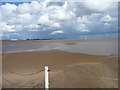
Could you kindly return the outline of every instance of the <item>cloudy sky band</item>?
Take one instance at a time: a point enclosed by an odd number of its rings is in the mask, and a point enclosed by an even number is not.
[[[120,0],[88,0],[90,1],[86,0],[48,0],[51,2],[66,2],[64,1],[73,2],[95,2],[93,1],[102,2],[119,2]],[[1,2],[26,2],[39,1],[40,2],[45,0],[1,0]]]
[[[32,3],[24,3],[20,4],[16,5],[17,4],[13,2],[11,5],[11,3],[2,5],[0,9],[2,10],[3,22],[0,23],[0,30],[4,31],[3,32],[3,37],[13,38],[17,38],[27,36],[24,38],[41,38],[41,36],[52,37],[56,38],[57,36],[63,37],[65,36],[68,38],[78,35],[78,37],[82,35],[90,35],[94,33],[95,34],[105,34],[108,36],[112,33],[117,33],[117,14],[118,16],[117,7],[118,9],[117,3],[111,2],[103,2],[99,3],[98,1],[94,2],[90,2],[92,0],[87,0],[88,2],[81,2],[77,3],[73,2],[66,3],[68,2],[58,3],[54,2],[52,3],[47,0],[45,1],[41,2],[35,1],[30,2]],[[111,0],[106,0],[109,1]],[[68,35],[70,36],[66,36],[67,35]]]

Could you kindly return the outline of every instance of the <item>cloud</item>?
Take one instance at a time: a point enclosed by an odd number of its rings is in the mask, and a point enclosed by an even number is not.
[[[17,6],[16,5],[7,3],[7,4],[1,6],[2,9],[5,10],[11,11],[16,10]]]
[[[118,19],[110,16],[111,15],[107,15],[103,17],[100,19],[100,21],[108,23],[106,22],[109,22],[118,21],[116,20]]]
[[[29,24],[31,25],[26,25],[25,28],[32,29],[38,29],[39,27],[39,25],[35,24]]]
[[[64,33],[64,31],[58,30],[59,31],[55,31],[51,33],[49,34],[51,35],[60,34]]]
[[[92,10],[100,12],[105,12],[109,10],[114,10],[118,8],[116,7],[117,5],[114,1],[113,3],[113,0],[103,0],[105,1],[101,0],[93,0],[95,1],[91,0],[84,0],[87,1],[83,4],[87,5],[85,6]],[[116,6],[115,6],[115,5],[116,5]]]
[[[34,1],[30,2],[32,3],[23,3],[18,5],[12,4],[6,3],[8,4],[2,5],[0,6],[0,10],[2,14],[0,14],[0,17],[2,17],[2,22],[0,22],[0,30],[5,33],[11,32],[15,33],[16,32],[20,32],[22,38],[23,33],[22,35],[21,33],[37,32],[37,34],[41,35],[42,34],[47,36],[51,35],[60,34],[64,35],[69,34],[69,35],[84,34],[90,34],[94,33],[95,34],[104,33],[117,32],[117,27],[117,3],[113,2],[109,2],[108,0],[105,0],[105,2],[101,0],[99,2],[96,0],[94,2],[90,0],[84,0],[87,2],[48,2],[48,0],[46,0],[42,2]],[[31,33],[31,34],[35,34],[36,33]],[[34,36],[36,35],[31,35]],[[114,10],[114,14],[113,12]]]
[[[38,21],[38,25],[39,24],[43,25],[41,24],[46,25],[48,26],[52,24],[54,22],[51,20],[49,20],[49,15],[48,14],[45,14],[41,15],[41,16]]]
[[[61,27],[60,23],[56,22],[58,23],[54,23],[53,26],[53,27],[60,28]]]
[[[0,29],[4,32],[14,32],[17,31],[13,28],[16,26],[12,25],[6,25],[6,23],[2,22],[4,23],[0,23]]]

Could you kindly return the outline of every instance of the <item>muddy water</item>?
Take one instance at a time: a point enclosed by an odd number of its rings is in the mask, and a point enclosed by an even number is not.
[[[118,54],[118,39],[93,39],[89,40],[35,40],[21,41],[23,40],[19,41],[3,41],[2,44],[2,53],[7,53],[24,52],[38,51],[53,50],[61,50],[66,51],[79,53],[83,53],[95,55],[103,55]]]

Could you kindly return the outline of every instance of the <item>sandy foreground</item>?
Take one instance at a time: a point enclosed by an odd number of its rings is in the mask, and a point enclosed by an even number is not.
[[[36,72],[40,70],[43,70],[46,65],[48,66],[51,71],[49,72],[50,84],[50,88],[117,88],[118,86],[118,55],[109,55],[105,56],[84,54],[78,53],[69,52],[60,50],[51,50],[47,51],[28,52],[14,53],[4,53],[3,56],[2,66],[3,68],[3,88],[44,88],[44,72],[34,73],[32,72]],[[29,74],[32,73],[32,75]],[[70,43],[73,44],[75,43]]]

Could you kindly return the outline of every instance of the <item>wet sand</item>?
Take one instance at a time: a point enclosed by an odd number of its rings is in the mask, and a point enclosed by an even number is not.
[[[17,75],[16,73],[22,74],[36,72],[43,69],[47,65],[51,71],[50,73],[49,71],[50,81],[50,88],[117,88],[118,86],[118,65],[117,67],[118,61],[118,55],[110,55],[106,56],[92,55],[87,54],[75,53],[58,50],[50,50],[48,51],[31,52],[13,53],[4,53],[3,56],[3,87],[6,88],[21,88],[25,87],[28,88],[29,86],[38,88],[42,88],[44,87],[43,83],[44,79],[44,72],[28,76]]]
[[[70,40],[38,40],[18,41],[3,41],[2,45],[3,45],[2,63],[3,77],[2,79],[3,83],[3,88],[44,88],[44,72],[42,71],[46,65],[48,66],[50,70],[49,74],[50,84],[50,88],[117,88],[118,86],[118,39],[106,39],[76,40],[72,39]]]

